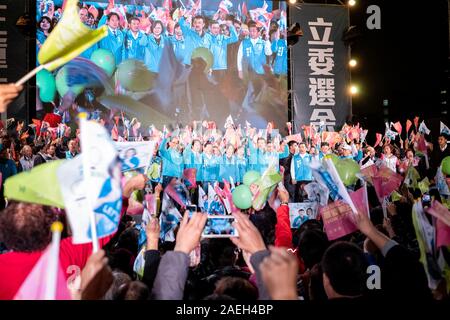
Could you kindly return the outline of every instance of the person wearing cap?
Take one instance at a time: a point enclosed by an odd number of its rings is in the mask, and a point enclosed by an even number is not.
[[[345,143],[342,147],[342,151],[343,153],[341,157],[343,159],[353,159],[352,151],[352,147],[350,145],[346,144]]]

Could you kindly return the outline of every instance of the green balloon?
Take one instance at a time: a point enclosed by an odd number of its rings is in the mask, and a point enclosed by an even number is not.
[[[113,75],[116,68],[116,63],[114,55],[109,50],[103,49],[97,49],[92,53],[91,57],[91,61],[93,61],[96,65],[104,70],[106,74],[110,77]]]
[[[232,199],[234,204],[237,208],[245,210],[246,209],[250,208],[252,205],[252,194],[249,187],[246,185],[239,185],[239,186],[235,188],[232,194]]]
[[[61,97],[64,97],[69,90],[75,94],[75,96],[77,96],[82,93],[85,87],[82,85],[75,85],[71,87],[68,86],[67,81],[67,67],[62,67],[58,72],[56,76],[56,88],[58,92]]]
[[[360,173],[360,168],[359,164],[355,161],[351,159],[343,159],[338,161],[336,165],[336,169],[342,181],[345,186],[351,186],[355,184],[357,182],[358,178],[355,174]]]
[[[337,163],[341,160],[340,159],[336,154],[333,153],[325,155],[323,159],[330,159],[336,167]]]
[[[200,48],[195,49],[192,54],[191,56],[191,60],[197,59],[198,58],[203,59],[206,64],[204,71],[206,73],[208,73],[212,66],[214,62],[214,57],[210,50],[206,48],[202,47],[198,47]]]
[[[146,91],[152,88],[154,84],[155,78],[155,74],[151,73],[148,69],[143,62],[132,59],[128,59],[130,60],[123,61],[117,68],[116,72],[117,78],[120,83],[122,87],[129,91],[137,92]]]
[[[448,156],[443,159],[441,164],[442,168],[442,173],[445,175],[450,175],[450,156]]]
[[[244,185],[249,186],[254,183],[258,181],[261,177],[260,173],[256,171],[249,171],[244,175],[243,180]]]
[[[51,102],[54,100],[56,92],[56,83],[55,78],[52,73],[44,69],[39,72],[36,76],[36,84],[39,88],[39,95],[42,102]]]

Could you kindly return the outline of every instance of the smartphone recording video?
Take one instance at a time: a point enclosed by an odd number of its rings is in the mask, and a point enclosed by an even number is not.
[[[207,238],[221,238],[238,237],[238,233],[234,226],[232,225],[235,220],[235,218],[231,216],[217,216],[209,215],[205,227],[202,234],[202,237]]]

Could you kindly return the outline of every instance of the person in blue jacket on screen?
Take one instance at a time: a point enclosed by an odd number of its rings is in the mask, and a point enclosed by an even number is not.
[[[142,61],[144,60],[145,52],[145,47],[140,44],[141,40],[147,36],[139,29],[140,24],[140,20],[136,17],[131,17],[129,23],[129,29],[125,31],[123,52],[122,59],[123,61],[129,59],[134,59]]]
[[[196,181],[201,183],[202,179],[203,168],[202,170],[203,165],[203,161],[202,146],[200,140],[194,139],[192,143],[192,148],[186,147],[183,153],[184,163],[184,169],[195,168],[196,170]]]
[[[99,42],[99,48],[109,50],[114,55],[115,59],[116,65],[120,64],[122,60],[123,47],[124,43],[124,33],[120,30],[119,26],[120,18],[118,14],[114,12],[108,14],[106,22],[108,27],[108,35]],[[103,17],[99,24],[100,28],[104,23],[104,17]]]
[[[287,76],[288,67],[287,66],[288,61],[287,57],[287,53],[288,49],[286,39],[280,39],[280,29],[271,30],[270,34],[272,39],[272,43],[271,47],[272,51],[275,56],[273,59],[272,68],[273,66],[273,73],[277,76]]]
[[[140,44],[145,47],[144,63],[151,72],[158,73],[159,71],[160,63],[165,43],[165,38],[163,35],[164,28],[161,21],[155,21],[151,28],[151,34],[141,40]]]
[[[241,43],[239,47],[237,60],[239,77],[243,80],[244,74],[244,67],[248,68],[251,73],[258,75],[264,75],[265,73],[263,66],[267,63],[266,56],[272,56],[272,50],[268,34],[265,40],[261,38],[260,33],[257,26],[255,22],[251,22],[248,24],[249,28],[249,38],[244,39]]]
[[[80,9],[79,14],[80,20],[87,26],[92,29],[96,26],[94,26],[89,24],[89,18],[90,16],[94,16],[90,13],[89,13],[87,8],[84,7]],[[87,59],[90,59],[91,56],[94,51],[98,49],[98,44],[96,43],[90,47],[82,53],[81,52],[80,57]]]
[[[206,188],[208,184],[213,184],[218,181],[219,175],[220,157],[214,155],[213,150],[213,144],[209,141],[205,143],[203,157],[203,183]]]
[[[238,40],[238,36],[235,27],[230,23],[229,27],[230,29],[230,36],[227,36],[223,33],[221,33],[221,27],[218,21],[212,21],[210,24],[210,46],[209,48],[213,55],[214,59],[212,69],[215,80],[220,82],[225,75],[228,66],[227,65],[228,51],[227,49],[229,44],[236,43]]]
[[[183,35],[185,39],[186,49],[186,53],[184,61],[184,65],[191,65],[191,58],[192,54],[196,48],[201,47],[210,48],[211,35],[204,30],[205,26],[205,18],[199,15],[194,17],[192,24],[193,29],[192,30],[187,22],[185,17],[180,18],[179,22]]]
[[[312,181],[312,171],[310,167],[312,161],[312,157],[307,151],[305,143],[301,142],[298,147],[298,151],[292,158],[290,171],[292,179],[292,184],[296,186],[295,189],[295,202],[303,202],[303,187],[307,184]]]
[[[239,178],[238,166],[237,165],[236,157],[234,154],[235,150],[233,145],[229,144],[228,143],[225,153],[222,158],[221,161],[219,173],[220,181],[218,182],[222,182],[224,178],[227,182],[236,182]]]
[[[177,61],[184,63],[185,61],[186,56],[187,52],[187,47],[185,39],[181,28],[179,24],[180,23],[177,23],[174,28],[174,35],[170,38]]]
[[[159,150],[161,158],[163,163],[162,168],[163,183],[163,187],[166,187],[170,182],[174,178],[180,179],[182,175],[183,169],[183,157],[180,151],[179,139],[177,137],[173,137],[169,143],[170,144],[169,148],[167,147],[168,141],[166,137],[161,144]]]

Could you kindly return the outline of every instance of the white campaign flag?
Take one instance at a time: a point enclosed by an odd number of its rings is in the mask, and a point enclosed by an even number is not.
[[[82,154],[71,160],[64,162],[59,168],[57,173],[73,236],[73,243],[87,243],[112,234],[117,231],[122,206],[121,163],[118,157],[117,152],[106,130],[99,124],[81,119],[81,138]],[[96,226],[94,235],[91,226],[94,222]]]
[[[203,198],[207,195],[206,194],[202,187],[200,185],[198,188],[198,206],[203,210],[201,211],[207,212],[207,206],[208,200]]]
[[[442,122],[440,122],[440,134],[443,134],[450,135],[450,129]]]
[[[122,171],[127,171],[149,166],[152,158],[155,146],[155,141],[143,141],[141,142],[116,142],[115,146],[119,154],[120,159],[122,162]]]
[[[419,126],[418,131],[421,133],[428,135],[430,134],[430,131],[427,126],[426,126],[424,121],[422,121]]]

